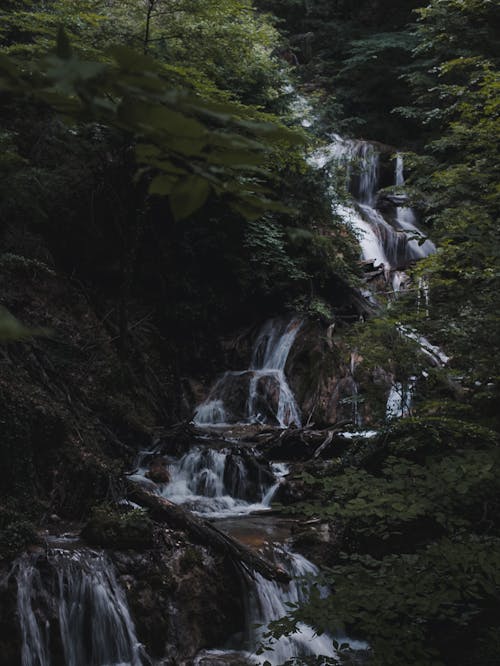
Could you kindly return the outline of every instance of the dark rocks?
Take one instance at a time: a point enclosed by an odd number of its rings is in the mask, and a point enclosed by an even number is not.
[[[334,564],[338,561],[338,554],[342,550],[343,538],[343,531],[339,524],[329,521],[314,519],[298,523],[294,526],[292,539],[293,543],[293,548],[309,559],[318,566],[330,566]]]
[[[145,644],[148,654],[154,659],[162,659],[162,663],[171,666],[191,664],[195,654],[205,647],[224,644],[232,634],[243,630],[244,610],[241,603],[240,584],[236,571],[221,557],[214,557],[203,547],[190,545],[181,534],[167,531],[162,549],[141,553],[113,552],[112,557],[120,575],[119,580],[126,592],[131,612],[134,619],[139,640]]]
[[[146,473],[146,477],[152,481],[158,484],[162,484],[170,482],[170,476],[168,468],[168,464],[164,458],[160,456],[156,456],[150,463],[148,472]]]
[[[154,527],[152,522],[143,510],[134,510],[121,512],[107,504],[93,509],[89,520],[82,531],[82,537],[90,544],[104,547],[142,550],[153,545],[154,541]]]

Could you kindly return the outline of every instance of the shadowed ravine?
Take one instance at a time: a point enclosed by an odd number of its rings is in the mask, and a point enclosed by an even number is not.
[[[129,480],[204,519],[209,519],[220,529],[249,546],[292,576],[289,584],[268,580],[258,573],[240,570],[241,588],[244,592],[244,632],[228,636],[224,645],[212,645],[194,658],[193,665],[209,666],[271,663],[278,666],[291,659],[312,656],[337,657],[334,640],[349,644],[353,654],[366,652],[367,644],[346,639],[341,629],[319,636],[307,625],[299,625],[298,631],[273,643],[272,650],[259,650],[269,622],[285,617],[291,605],[305,602],[313,587],[323,597],[330,591],[318,585],[319,568],[290,547],[290,524],[285,516],[275,517],[269,511],[290,468],[287,460],[266,461],[248,440],[248,433],[255,433],[255,427],[274,429],[277,437],[288,429],[300,429],[304,420],[289,382],[287,362],[304,321],[297,315],[266,320],[255,338],[247,369],[226,370],[216,379],[194,414],[195,438],[181,455],[165,455],[155,450],[142,454]],[[125,593],[118,585],[113,564],[99,551],[60,548],[49,552],[50,573],[39,571],[37,557],[24,556],[14,567],[18,590],[18,612],[23,639],[22,666],[130,666],[177,662],[150,659],[140,645]],[[331,204],[333,212],[358,233],[362,260],[380,271],[385,281],[396,293],[405,287],[405,267],[436,250],[431,241],[424,239],[403,194],[393,198],[389,216],[378,208],[380,181],[380,156],[376,146],[362,141],[345,140],[333,134],[332,143],[310,158],[316,169],[345,170],[347,187],[352,196],[351,202]],[[408,414],[416,381],[409,377],[409,385],[394,384],[388,398],[386,416],[388,420]],[[50,634],[43,612],[46,604],[56,604],[60,635]],[[394,161],[394,186],[404,186],[403,159],[399,154]],[[354,401],[353,427],[360,431],[356,435],[370,437],[375,433],[365,428]],[[161,469],[161,478],[150,480],[151,460]],[[435,362],[440,363],[439,351],[433,348]],[[352,429],[337,436],[353,437]],[[307,113],[307,102],[297,104]],[[352,377],[353,393],[358,390]],[[351,375],[355,364],[353,355]]]

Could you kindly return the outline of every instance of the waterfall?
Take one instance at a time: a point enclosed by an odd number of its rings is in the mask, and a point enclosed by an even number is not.
[[[18,591],[17,598],[17,607],[22,637],[22,666],[50,666],[49,633],[49,625],[48,621],[41,622],[36,616],[32,606],[32,598],[36,597],[36,591],[41,590],[42,586],[40,574],[29,558],[25,557],[18,563],[17,580]]]
[[[436,248],[433,242],[425,237],[416,225],[416,217],[412,208],[405,206],[397,206],[397,223],[401,229],[403,229],[409,239],[409,252],[412,259],[419,259],[424,258],[435,252]],[[404,170],[404,160],[402,154],[397,154],[396,158],[395,177],[395,185],[401,187],[405,185]]]
[[[399,272],[413,262],[435,252],[435,246],[418,228],[414,211],[409,207],[401,204],[402,197],[392,197],[396,204],[395,219],[386,218],[377,208],[377,196],[380,179],[380,156],[374,144],[365,141],[347,140],[333,133],[331,145],[317,151],[309,160],[315,168],[324,168],[331,165],[345,169],[346,177],[346,188],[353,198],[353,203],[339,203],[335,198],[332,202],[333,212],[352,228],[358,237],[363,261],[379,266],[383,265],[387,278],[389,272]],[[396,161],[394,183],[398,188],[404,185],[404,163],[402,154],[397,154]],[[394,283],[396,292],[401,287],[402,281],[398,278]]]
[[[359,159],[359,182],[357,198],[361,204],[365,204],[371,207],[375,202],[377,189],[379,178],[379,156],[372,145],[366,142],[354,142],[355,149],[351,156]]]
[[[301,426],[300,412],[285,374],[285,368],[288,357],[301,325],[301,321],[295,318],[287,322],[276,319],[270,320],[264,324],[254,344],[250,366],[246,371],[232,371],[224,373],[213,385],[206,400],[197,407],[193,421],[197,426],[222,426],[231,423],[267,423],[276,424],[283,428],[293,425]]]
[[[391,387],[386,406],[386,419],[388,421],[405,417],[410,415],[416,381],[416,377],[411,377],[409,383],[405,385],[405,384],[398,382]]]
[[[281,482],[281,478],[288,473],[287,467],[279,464],[268,465],[258,461],[252,450],[225,449],[219,450],[199,446],[195,446],[179,459],[171,462],[169,466],[170,481],[158,489],[161,495],[173,502],[185,506],[198,515],[206,515],[215,518],[243,515],[258,511],[268,510]],[[141,468],[141,475],[146,474],[148,468]]]
[[[274,560],[290,573],[292,580],[286,588],[276,582],[268,581],[257,573],[253,587],[250,608],[250,626],[260,625],[253,637],[254,644],[251,648],[255,649],[263,637],[270,622],[283,618],[290,612],[290,604],[300,604],[307,601],[313,587],[316,587],[319,571],[316,566],[302,556],[285,548],[275,548],[273,554]],[[333,638],[327,634],[317,635],[311,627],[301,623],[298,627],[298,631],[288,636],[284,636],[271,644],[272,651],[266,649],[259,659],[259,663],[268,662],[274,666],[278,666],[293,658],[319,655],[332,658],[338,655],[333,646]],[[320,595],[324,596],[328,594],[328,590],[319,588]]]
[[[72,551],[53,551],[49,560],[52,570],[49,576],[40,574],[38,557],[24,556],[16,564],[16,576],[18,591],[18,612],[22,635],[22,666],[51,666],[52,662],[49,636],[55,635],[50,631],[51,623],[58,623],[65,666],[142,666],[141,650],[123,591],[119,585],[112,564],[103,554],[90,551],[76,550]],[[55,607],[51,614],[51,605]]]

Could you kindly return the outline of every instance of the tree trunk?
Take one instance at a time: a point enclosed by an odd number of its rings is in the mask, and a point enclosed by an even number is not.
[[[267,579],[289,584],[291,578],[288,573],[281,568],[273,564],[260,555],[219,530],[210,522],[199,518],[181,507],[165,499],[130,481],[128,487],[128,493],[129,499],[147,509],[154,520],[164,523],[173,528],[184,530],[195,542],[212,548],[220,553],[228,556],[244,567],[251,576],[254,570]]]

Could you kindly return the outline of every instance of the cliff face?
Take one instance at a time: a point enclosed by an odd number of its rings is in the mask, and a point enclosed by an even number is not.
[[[179,666],[192,663],[193,657],[200,649],[223,642],[231,635],[242,630],[245,614],[238,591],[241,586],[237,573],[228,563],[203,548],[189,544],[181,533],[163,529],[155,532],[156,547],[140,551],[114,550],[105,553],[76,544],[69,550],[41,549],[21,557],[9,573],[2,572],[3,584],[0,588],[0,645],[3,666],[17,666],[22,660],[22,652],[26,652],[30,663],[49,663],[36,661],[38,657],[49,654],[51,664],[117,663],[115,658],[137,656],[126,663],[143,664],[138,655],[144,652],[152,659],[161,659],[164,666]],[[37,625],[46,628],[45,635],[34,630]],[[75,607],[80,611],[77,617],[71,614]],[[100,641],[104,633],[106,640]]]

